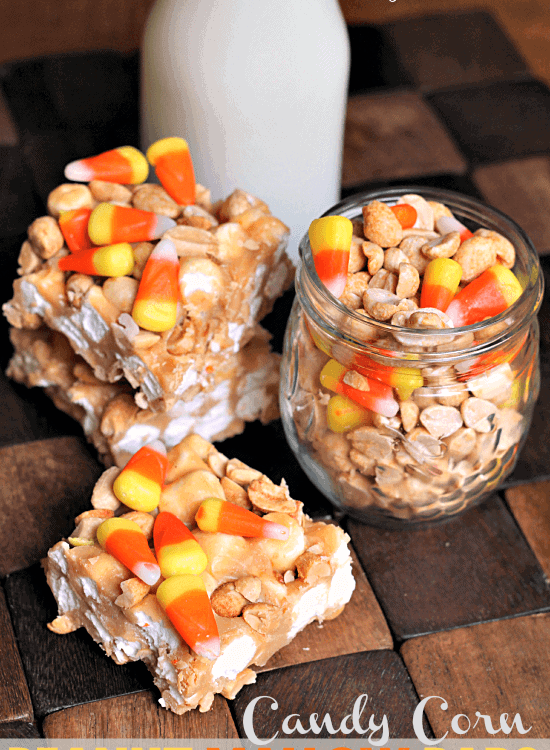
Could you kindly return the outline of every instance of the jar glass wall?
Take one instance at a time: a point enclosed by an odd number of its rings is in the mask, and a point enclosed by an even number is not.
[[[461,328],[410,328],[403,319],[379,320],[344,305],[321,284],[316,273],[307,235],[300,244],[301,263],[296,274],[296,298],[286,331],[280,394],[282,420],[287,438],[305,473],[335,506],[364,521],[391,528],[445,519],[483,500],[512,471],[530,423],[539,388],[538,325],[536,317],[542,298],[543,280],[536,252],[524,232],[506,216],[465,196],[437,189],[423,189],[422,197],[443,204],[472,231],[481,228],[498,232],[511,242],[516,252],[513,270],[525,291],[511,307],[495,317]],[[412,188],[396,188],[360,194],[335,206],[328,213],[362,221],[361,208],[374,200],[393,205]],[[344,382],[350,387],[344,393],[336,384]]]

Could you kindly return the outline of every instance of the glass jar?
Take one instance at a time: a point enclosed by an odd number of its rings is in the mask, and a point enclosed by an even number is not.
[[[513,270],[524,291],[518,300],[500,315],[463,328],[421,329],[375,320],[343,305],[318,279],[307,234],[300,244],[301,262],[296,274],[296,297],[285,336],[280,393],[282,419],[287,440],[308,477],[336,507],[367,523],[392,528],[446,519],[482,501],[512,471],[529,427],[540,384],[538,353],[539,332],[536,315],[543,295],[543,279],[535,248],[522,230],[504,214],[465,196],[448,191],[427,188],[420,191],[425,200],[443,203],[471,232],[479,228],[497,231],[512,243],[517,253]],[[326,213],[362,221],[361,208],[375,199],[393,205],[412,188],[394,188],[363,193],[340,203]],[[348,383],[366,375],[378,413],[349,400],[336,385],[344,372]]]

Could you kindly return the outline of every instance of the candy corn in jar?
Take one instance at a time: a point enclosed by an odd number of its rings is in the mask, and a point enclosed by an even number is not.
[[[296,297],[286,332],[280,390],[282,419],[288,441],[309,478],[337,507],[368,523],[394,528],[446,519],[484,500],[512,471],[529,428],[539,388],[538,315],[544,285],[536,251],[526,234],[510,219],[470,198],[438,189],[423,189],[420,195],[405,189],[394,188],[357,195],[335,206],[321,219],[312,219],[311,231],[301,240],[301,262],[296,275]],[[352,224],[351,238],[341,232]]]

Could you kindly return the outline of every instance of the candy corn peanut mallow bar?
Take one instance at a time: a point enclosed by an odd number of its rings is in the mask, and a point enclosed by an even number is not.
[[[160,703],[178,714],[197,708],[207,712],[217,692],[232,699],[243,685],[255,682],[254,665],[261,666],[312,621],[336,617],[351,597],[355,585],[346,535],[338,526],[312,521],[303,511],[301,502],[293,500],[284,481],[279,485],[237,459],[229,459],[203,438],[191,434],[167,453],[159,440],[137,451],[124,468],[110,467],[99,479],[91,499],[92,509],[78,516],[71,536],[53,546],[44,562],[48,582],[58,603],[59,615],[48,627],[61,635],[83,626],[117,664],[141,660],[147,665],[161,694]]]
[[[193,181],[193,204],[178,204],[160,184],[131,185],[93,178],[88,184],[63,184],[53,190],[48,199],[49,215],[38,218],[29,226],[28,239],[22,246],[12,300],[4,304],[4,312],[11,325],[20,329],[36,329],[44,325],[65,335],[74,351],[88,363],[97,379],[110,384],[124,378],[134,390],[137,406],[162,411],[209,388],[204,376],[205,363],[216,369],[216,354],[221,362],[228,354],[238,352],[255,336],[257,324],[291,282],[294,268],[285,253],[289,229],[270,213],[265,203],[241,189],[214,205],[207,190]],[[106,165],[103,161],[65,170],[70,179],[79,179]]]

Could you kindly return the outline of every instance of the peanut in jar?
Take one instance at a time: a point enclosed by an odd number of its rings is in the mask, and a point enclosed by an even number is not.
[[[528,430],[539,389],[538,326],[536,315],[542,299],[543,280],[535,249],[520,228],[503,214],[467,197],[441,190],[423,189],[421,197],[406,188],[365,193],[338,204],[326,214],[346,217],[354,224],[347,279],[339,299],[332,295],[318,277],[308,236],[300,243],[301,263],[296,276],[296,297],[285,337],[280,396],[282,417],[287,439],[306,474],[336,507],[367,523],[395,528],[446,519],[482,501],[511,473]],[[449,263],[459,265],[459,279],[443,305],[434,291]],[[398,219],[405,214],[410,227],[394,226],[387,208]],[[494,294],[509,294],[511,277],[512,291],[504,309]],[[479,287],[484,295],[480,308]],[[402,207],[412,206],[416,215]]]

